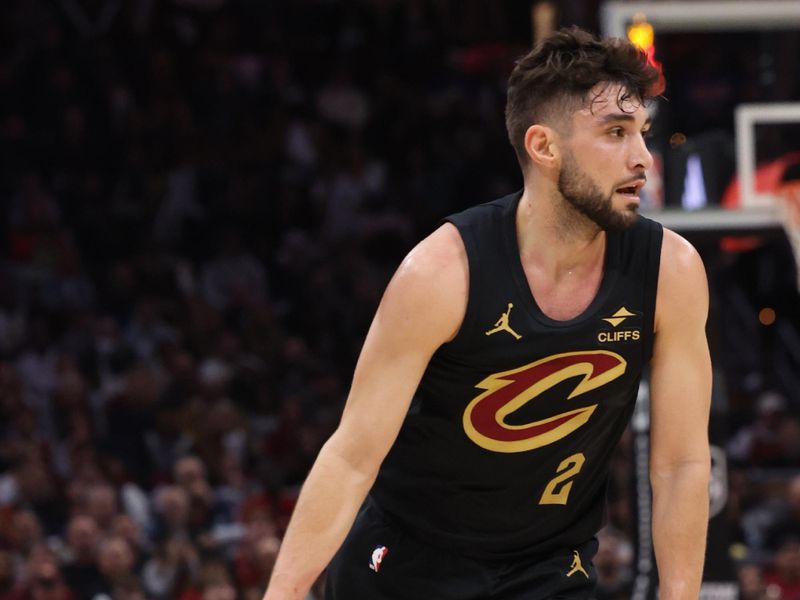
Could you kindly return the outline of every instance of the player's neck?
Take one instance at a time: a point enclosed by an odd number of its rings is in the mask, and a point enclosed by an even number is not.
[[[552,190],[538,190],[526,187],[518,206],[516,220],[517,238],[522,262],[534,262],[553,278],[557,280],[564,276],[584,274],[602,264],[605,248],[606,233],[592,222],[574,209],[562,197],[552,197],[559,192]]]

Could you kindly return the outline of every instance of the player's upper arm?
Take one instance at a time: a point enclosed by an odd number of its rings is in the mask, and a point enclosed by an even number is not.
[[[396,438],[420,379],[432,355],[441,344],[453,338],[459,329],[465,314],[468,289],[468,267],[465,249],[459,234],[453,225],[445,224],[414,248],[403,261],[387,287],[365,340],[355,371],[351,388],[340,425],[328,445],[356,468],[366,473],[375,472]]]
[[[709,304],[707,281],[702,261],[696,250],[685,240],[670,230],[664,229],[656,306],[655,339],[651,370],[651,469],[655,472],[689,462],[708,461],[709,452],[707,434],[711,384],[711,366],[705,330]]]

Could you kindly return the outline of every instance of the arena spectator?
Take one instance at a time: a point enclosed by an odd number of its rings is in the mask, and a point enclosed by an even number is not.
[[[774,552],[783,545],[784,541],[788,539],[800,540],[800,475],[796,475],[787,483],[785,494],[780,505],[772,509],[776,519],[769,525],[764,534],[764,546]]]
[[[188,539],[178,536],[172,536],[161,540],[156,546],[155,551],[151,557],[144,565],[142,571],[142,577],[143,587],[149,596],[159,600],[167,600],[179,597],[181,593],[186,592],[200,571],[200,559],[196,549]]]
[[[800,600],[800,538],[790,537],[785,539],[776,552],[770,566],[765,570],[764,578],[767,588],[767,596],[784,600]]]
[[[593,561],[597,572],[598,581],[596,595],[597,600],[620,600],[630,597],[632,582],[631,564],[632,558],[632,549],[621,533],[607,527],[600,531],[598,536],[599,546],[598,552]]]
[[[102,580],[101,590],[91,600],[101,600],[105,597],[116,598],[120,589],[125,593],[129,593],[138,589],[138,575],[135,570],[135,557],[127,542],[122,537],[110,536],[101,541],[98,550],[98,557],[97,561]]]
[[[19,556],[23,558],[28,557],[33,550],[44,545],[45,539],[40,520],[35,511],[25,508],[13,510],[10,516],[10,526],[7,534],[7,539],[8,547]]]
[[[64,581],[57,561],[54,555],[44,548],[40,548],[35,551],[32,551],[26,565],[26,573],[24,581],[25,600],[75,600],[74,594]]]
[[[80,514],[72,517],[69,522],[66,535],[66,545],[62,552],[62,569],[64,577],[67,583],[74,592],[78,600],[91,599],[104,589],[104,581],[97,563],[100,534],[96,522],[92,516]]]
[[[23,600],[23,595],[18,575],[19,569],[13,554],[4,550],[0,550],[0,600]]]
[[[762,568],[756,564],[743,564],[738,569],[739,596],[741,600],[768,600],[771,596],[768,595],[763,575]]]
[[[184,538],[190,536],[190,512],[191,508],[188,494],[182,487],[175,485],[167,485],[157,489],[153,500],[155,511],[155,522],[152,527],[153,538],[158,540],[176,537]]]
[[[741,428],[728,443],[727,448],[728,454],[735,460],[748,465],[774,466],[782,461],[783,455],[783,448],[779,432],[785,417],[787,408],[785,399],[780,393],[771,390],[761,393],[756,402],[756,421]]]

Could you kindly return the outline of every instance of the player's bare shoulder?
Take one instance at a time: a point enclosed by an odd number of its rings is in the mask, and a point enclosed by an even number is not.
[[[462,239],[455,226],[447,222],[438,228],[414,247],[405,258],[398,269],[397,276],[417,278],[423,279],[443,277],[453,284],[467,283],[467,260],[466,253]]]
[[[656,329],[666,320],[678,319],[687,317],[696,312],[704,321],[708,305],[708,287],[705,269],[702,259],[692,244],[674,231],[664,228],[658,283],[656,311]]]
[[[660,265],[659,284],[662,280],[671,286],[678,285],[686,285],[691,286],[701,284],[705,287],[706,283],[705,269],[701,257],[693,245],[684,238],[672,230],[664,228]]]
[[[398,310],[403,313],[412,313],[416,316],[417,322],[425,327],[433,327],[439,335],[445,334],[445,340],[450,339],[456,334],[466,311],[469,275],[466,251],[460,235],[454,225],[447,223],[438,228],[413,248],[403,260],[386,290],[382,303],[382,309]]]

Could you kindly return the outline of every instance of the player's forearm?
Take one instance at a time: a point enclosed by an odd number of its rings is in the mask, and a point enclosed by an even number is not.
[[[708,492],[709,466],[704,462],[686,464],[651,474],[653,490],[653,536],[660,583],[660,599],[665,600],[694,600],[698,598],[702,577],[708,519]]]
[[[338,549],[349,530],[359,509],[375,478],[377,471],[363,470],[364,466],[355,466],[338,452],[333,437],[322,449],[305,482],[281,548],[264,600],[303,600],[316,579]]]

